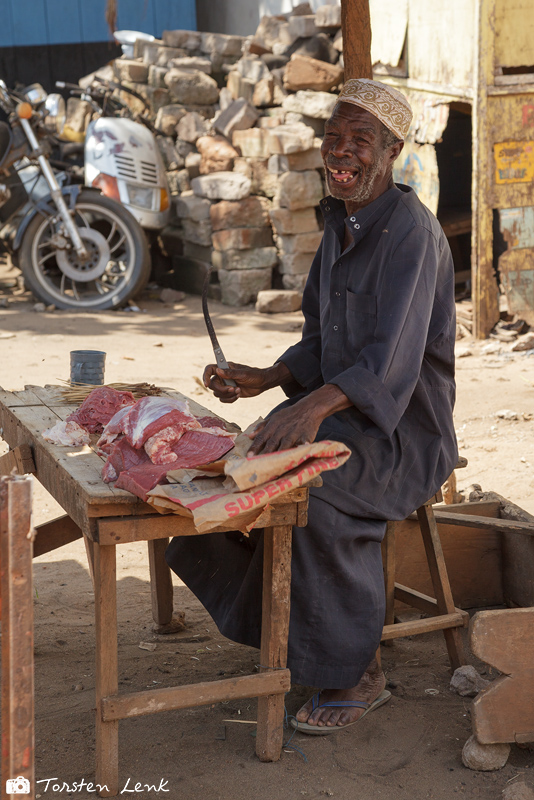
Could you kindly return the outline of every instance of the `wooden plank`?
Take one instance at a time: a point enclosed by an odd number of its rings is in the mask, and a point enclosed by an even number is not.
[[[100,791],[100,796],[114,796],[118,794],[118,721],[106,721],[103,717],[102,698],[118,694],[117,612],[116,597],[116,547],[94,545],[95,573],[95,627],[96,649],[95,691],[96,709],[96,782],[106,789]]]
[[[147,715],[160,712],[212,704],[229,700],[233,700],[286,692],[291,688],[290,674],[289,670],[264,672],[256,675],[248,675],[210,682],[204,682],[176,687],[168,687],[105,697],[102,701],[103,720],[107,723],[127,718]]]
[[[438,608],[442,615],[450,615],[455,613],[455,607],[450,586],[447,570],[437,526],[431,506],[425,505],[417,510],[418,518]],[[465,657],[463,651],[463,645],[459,631],[452,629],[443,629],[452,672],[465,662]]]
[[[266,528],[264,534],[263,586],[262,605],[262,622],[260,660],[260,673],[269,670],[281,671],[286,668],[289,626],[291,573],[291,552],[292,530],[289,525]],[[284,703],[284,694],[279,690],[258,699],[258,722],[256,742],[256,753],[260,761],[275,761],[280,758],[283,733]]]
[[[127,542],[146,541],[168,537],[179,536],[201,535],[194,525],[192,518],[174,514],[134,517],[130,516],[106,518],[97,520],[97,540],[101,544],[118,544]],[[262,527],[266,525],[295,525],[297,518],[297,504],[292,503],[281,506],[275,506],[262,514]],[[230,524],[215,531],[232,530]]]
[[[169,542],[168,538],[148,541],[148,551],[150,575],[152,615],[155,622],[158,626],[167,625],[171,622],[173,614],[173,587],[170,569],[165,560],[165,552]]]
[[[394,592],[395,590],[395,598],[410,606],[418,609],[428,614],[434,615],[438,615],[439,611],[436,599],[398,583],[395,583]],[[464,626],[467,627],[469,620],[469,613],[455,607],[455,612],[460,614],[464,620]]]
[[[373,78],[371,59],[371,29],[369,0],[341,0],[341,17],[343,41],[343,51],[345,80],[352,78]]]
[[[473,215],[472,254],[472,283],[475,337],[485,339],[499,318],[498,292],[493,263],[493,207],[492,202],[493,178],[493,155],[491,151],[491,136],[492,124],[487,93],[488,86],[493,83],[494,61],[495,0],[476,0],[475,29],[470,35],[470,40],[475,42],[473,67],[474,87],[472,142],[473,163],[472,176],[472,211]]]
[[[394,624],[395,583],[396,565],[395,540],[395,529],[397,522],[387,522],[386,533],[382,545],[382,552],[384,571],[386,602],[385,625]]]
[[[434,616],[428,619],[424,619],[384,626],[382,634],[381,641],[386,641],[407,636],[427,633],[441,630],[446,631],[458,628],[464,626],[464,616],[459,612],[450,614]]]
[[[472,514],[451,513],[435,509],[434,512],[437,523],[466,527],[471,527],[503,533],[515,533],[530,536],[534,536],[534,522],[524,522],[512,520],[489,518]]]
[[[34,798],[34,677],[33,640],[32,542],[29,535],[31,530],[31,478],[0,478],[0,529],[2,624],[2,799],[12,797],[6,790],[6,779],[21,776],[30,782],[30,792],[24,796]]]
[[[46,523],[36,526],[35,531],[36,535],[34,540],[33,549],[33,557],[35,558],[81,538],[83,534],[80,528],[76,524],[68,515],[64,515]]]
[[[474,655],[504,674],[474,699],[472,713],[473,731],[478,740],[483,744],[506,742],[534,742],[534,608],[479,611],[472,620],[470,630],[470,643]]]
[[[0,475],[7,475],[14,471],[21,475],[35,473],[35,463],[34,463],[31,449],[29,445],[24,444],[19,447],[17,447],[0,457]]]

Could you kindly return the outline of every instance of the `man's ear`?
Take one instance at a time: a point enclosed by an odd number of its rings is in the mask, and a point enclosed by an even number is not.
[[[400,141],[391,146],[390,151],[389,157],[392,164],[399,156],[404,146],[404,141]]]

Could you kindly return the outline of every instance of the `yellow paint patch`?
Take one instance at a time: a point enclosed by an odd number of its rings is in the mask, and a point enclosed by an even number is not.
[[[510,141],[498,143],[494,145],[495,164],[495,182],[499,184],[522,183],[531,183],[534,179],[534,141]]]

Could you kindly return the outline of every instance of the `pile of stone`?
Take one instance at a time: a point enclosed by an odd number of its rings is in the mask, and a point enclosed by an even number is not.
[[[324,122],[332,112],[343,77],[340,5],[324,5],[314,14],[308,3],[303,3],[287,15],[264,16],[254,36],[244,37],[189,31],[164,31],[161,42],[136,42],[134,58],[118,58],[112,65],[114,76],[148,101],[157,127],[175,209],[174,229],[162,237],[172,251],[177,288],[197,291],[210,264],[217,270],[222,301],[235,306],[252,302],[260,290],[275,287],[301,292],[322,234],[318,205],[325,192],[320,151]],[[134,107],[141,102],[124,93],[123,99]]]

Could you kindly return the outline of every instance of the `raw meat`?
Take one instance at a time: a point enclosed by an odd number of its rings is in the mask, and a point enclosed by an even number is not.
[[[105,425],[109,422],[119,409],[125,406],[130,406],[136,402],[132,393],[127,391],[118,391],[109,387],[102,387],[93,390],[87,397],[76,411],[68,417],[66,421],[75,421],[90,433],[101,433]]]
[[[90,438],[88,432],[75,421],[59,421],[51,428],[44,431],[42,435],[45,440],[54,444],[64,446],[76,446],[90,444]]]
[[[190,412],[187,402],[180,401],[165,397],[145,397],[138,401],[123,421],[123,431],[133,446],[139,448],[150,438],[162,429],[171,425],[183,428],[183,431],[202,427],[196,419]],[[170,412],[174,412],[171,419]]]
[[[147,492],[159,484],[167,483],[166,474],[169,468],[167,465],[159,466],[149,462],[122,472],[121,473],[114,487],[124,489],[131,492],[142,500],[146,502],[147,496]]]
[[[176,460],[176,455],[171,448],[176,445],[184,433],[179,427],[178,431],[175,427],[165,427],[145,442],[144,449],[150,459],[153,463],[158,465],[171,464]]]
[[[145,463],[151,464],[149,457],[143,449],[134,449],[125,437],[121,437],[120,439],[111,444],[108,457],[103,469],[102,474],[103,479],[106,483],[117,480],[120,473],[129,469]]]
[[[218,418],[211,416],[206,416],[202,417],[197,417],[198,421],[203,428],[219,428],[225,431],[227,430],[224,421]]]
[[[131,406],[129,405],[118,410],[105,427],[101,436],[97,443],[97,446],[100,452],[109,453],[111,445],[122,432],[122,424],[125,417],[131,410]]]
[[[172,449],[176,456],[176,461],[172,462],[172,469],[193,468],[218,460],[234,446],[233,438],[227,435],[218,436],[202,430],[200,431],[187,431]]]

